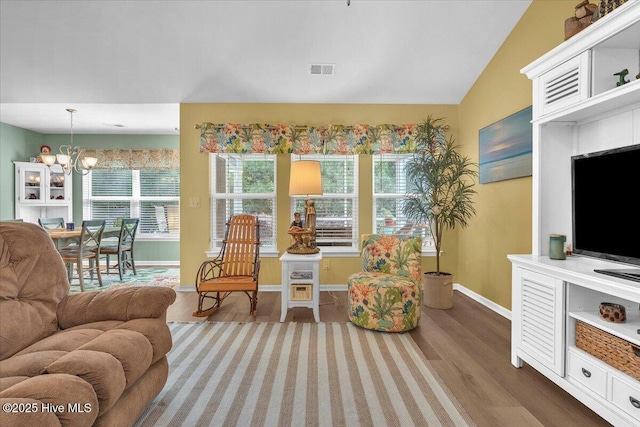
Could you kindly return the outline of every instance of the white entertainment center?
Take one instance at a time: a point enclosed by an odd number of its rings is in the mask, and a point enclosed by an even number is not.
[[[640,282],[597,274],[593,269],[610,269],[630,267],[606,260],[572,255],[565,260],[549,259],[549,235],[565,234],[568,243],[572,243],[572,211],[571,156],[640,144],[640,79],[635,78],[640,71],[640,0],[630,0],[521,70],[533,81],[533,224],[532,255],[508,255],[512,265],[512,364],[520,368],[525,361],[615,426],[640,426],[640,381],[576,347],[576,321],[582,322],[630,343],[640,360]],[[606,198],[603,198],[603,221],[594,225],[594,232],[606,232],[606,221],[640,221],[640,216],[633,206],[626,212],[608,212]],[[599,303],[607,301],[626,307],[627,319],[625,323],[614,323],[601,320],[598,314]],[[614,73],[629,69],[628,83],[617,87]],[[639,243],[640,236],[627,236]],[[640,200],[640,186],[634,200]],[[616,177],[608,177],[614,186]]]

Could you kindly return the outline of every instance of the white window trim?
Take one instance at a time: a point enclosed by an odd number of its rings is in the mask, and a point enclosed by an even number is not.
[[[219,155],[215,153],[209,153],[209,168],[210,176],[209,183],[210,205],[210,218],[209,231],[210,243],[209,248],[205,253],[207,257],[216,257],[220,252],[220,248],[215,245],[223,240],[220,238],[213,238],[214,223],[215,219],[214,211],[217,200],[240,199],[273,199],[273,226],[274,230],[273,239],[269,239],[273,242],[273,246],[267,247],[260,247],[260,257],[278,257],[277,212],[277,159],[276,155],[259,154],[238,154],[228,153],[222,154],[228,156],[237,156],[243,159],[251,159],[266,158],[272,160],[274,164],[274,175],[273,179],[274,185],[274,189],[273,193],[252,193],[248,194],[236,193],[215,193],[213,185],[216,174],[214,173],[216,169],[215,158]],[[229,219],[225,217],[225,222]]]

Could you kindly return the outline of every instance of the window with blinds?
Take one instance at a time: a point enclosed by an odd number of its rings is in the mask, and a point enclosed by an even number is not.
[[[303,155],[301,156],[292,156],[292,162],[300,160],[318,160],[321,164],[321,171],[323,183],[323,195],[311,197],[315,201],[316,216],[316,241],[318,246],[326,248],[331,247],[343,247],[358,249],[358,167],[357,156],[349,155]],[[291,217],[295,211],[300,212],[304,216],[305,197],[293,197],[291,205],[293,209]]]
[[[237,214],[249,214],[257,216],[260,221],[260,233],[261,247],[276,249],[276,156],[259,154],[210,154],[211,227],[210,231],[212,251],[217,251],[222,245],[226,230],[226,223],[231,216]]]
[[[94,169],[83,177],[83,219],[105,219],[108,226],[118,223],[119,218],[141,218],[138,230],[139,237],[164,237],[179,238],[180,230],[179,204],[180,192],[180,174],[178,170],[166,170],[152,169],[142,170],[120,169]]]
[[[405,166],[412,154],[383,154],[374,156],[373,163],[373,186],[374,216],[373,220],[375,233],[384,234],[402,234],[422,237],[423,248],[428,248],[434,246],[427,224],[416,224],[408,223],[402,211],[405,200],[405,195],[409,192],[405,170]]]

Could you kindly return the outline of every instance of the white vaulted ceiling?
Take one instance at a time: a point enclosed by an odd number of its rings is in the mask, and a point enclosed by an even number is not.
[[[422,0],[406,1],[346,0],[305,1],[301,0],[161,1],[143,0],[131,1],[22,1],[0,0],[0,121],[42,133],[67,133],[70,120],[65,108],[75,108],[74,129],[77,133],[177,134],[179,103],[291,103],[456,104],[460,102],[530,4],[531,0]],[[334,64],[333,75],[311,75],[310,64]]]

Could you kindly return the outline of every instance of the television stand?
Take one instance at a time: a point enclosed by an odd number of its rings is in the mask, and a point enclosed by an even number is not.
[[[572,256],[564,260],[554,260],[545,255],[507,255],[513,265],[512,276],[512,318],[511,363],[516,367],[521,367],[525,362],[615,426],[640,426],[640,408],[635,406],[640,399],[640,380],[578,347],[576,336],[576,323],[581,322],[629,343],[629,348],[640,348],[640,335],[638,331],[640,323],[640,284],[634,281],[596,273],[595,270],[610,270],[635,268],[596,258]],[[625,307],[627,318],[625,323],[614,323],[600,318],[599,307],[603,301],[619,304]]]
[[[634,269],[594,269],[594,272],[603,274],[634,281],[640,282],[640,269]]]

